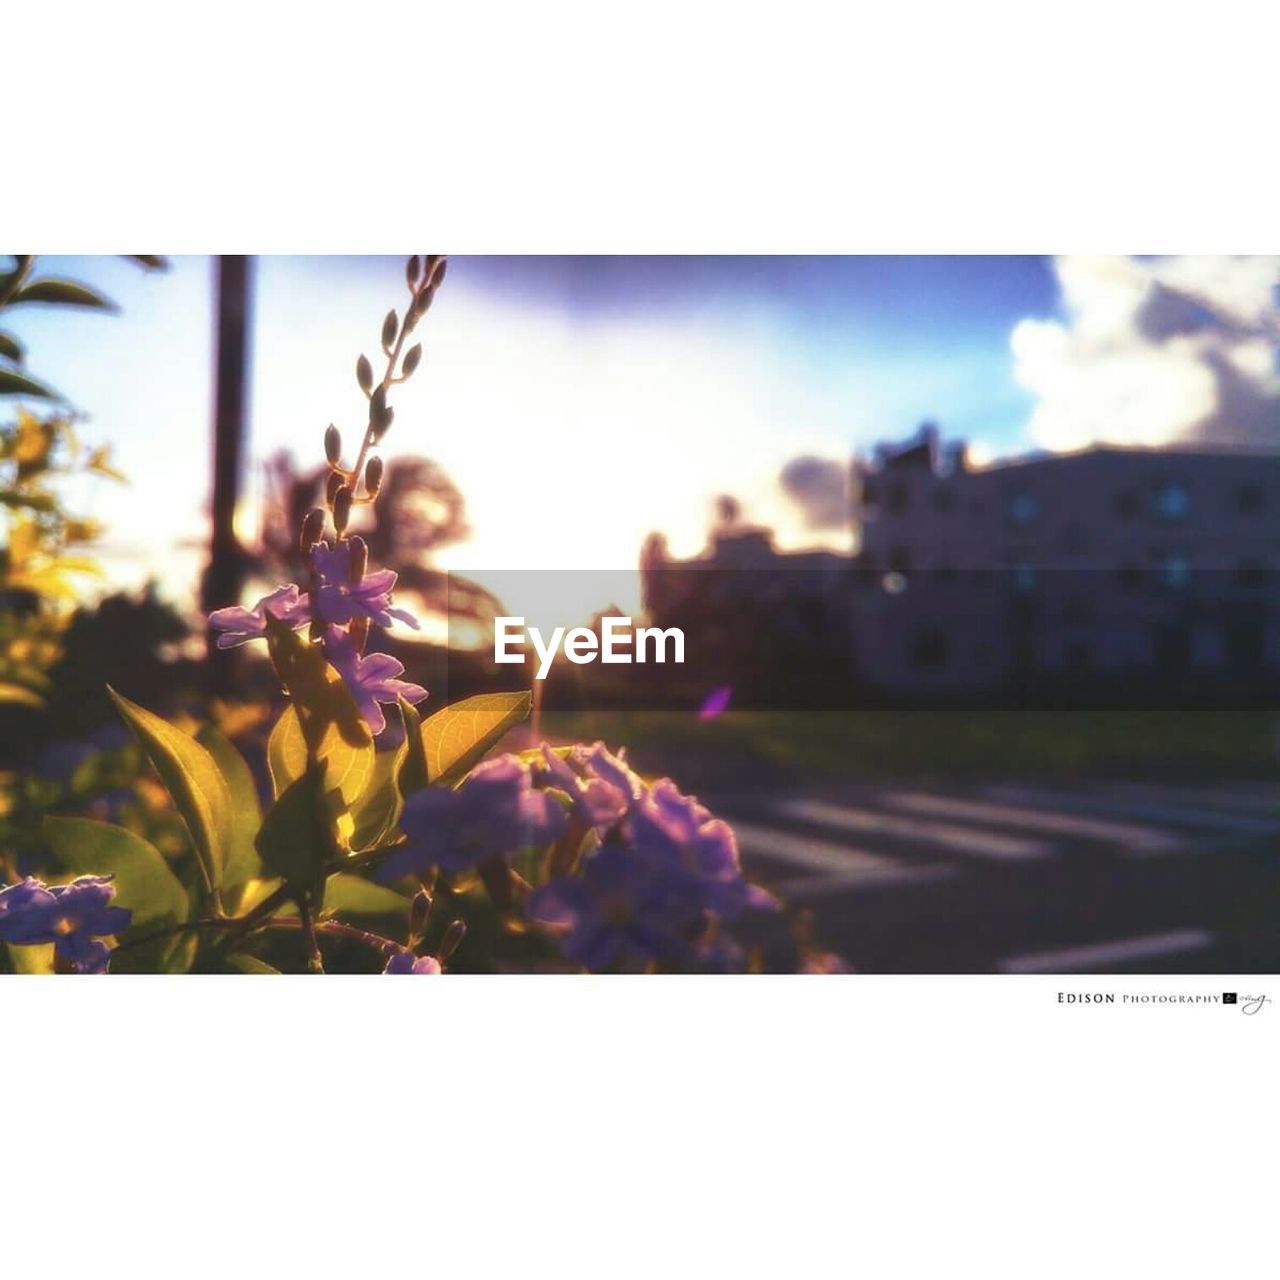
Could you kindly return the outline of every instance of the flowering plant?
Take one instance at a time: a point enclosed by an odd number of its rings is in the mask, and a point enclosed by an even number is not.
[[[382,323],[383,375],[362,354],[355,371],[369,410],[354,463],[346,465],[338,427],[324,433],[329,475],[324,502],[301,520],[302,581],[281,585],[250,607],[221,608],[207,619],[220,648],[263,642],[288,705],[270,732],[265,755],[272,797],[264,812],[251,766],[227,737],[209,725],[193,734],[112,691],[114,702],[169,794],[190,835],[190,857],[168,858],[138,832],[84,817],[49,817],[43,828],[52,855],[74,880],[53,886],[29,877],[0,891],[0,936],[15,966],[75,972],[351,970],[436,975],[448,966],[721,971],[749,967],[749,956],[729,932],[743,912],[776,907],[773,898],[744,879],[732,830],[666,779],[650,783],[601,744],[491,753],[531,709],[529,693],[487,694],[420,715],[429,691],[406,680],[400,661],[368,647],[375,628],[418,625],[394,600],[395,572],[370,566],[367,545],[351,528],[353,513],[376,499],[383,479],[382,443],[394,419],[389,393],[420,367],[423,346],[409,343],[446,277],[443,256],[414,257],[407,264],[408,305]]]

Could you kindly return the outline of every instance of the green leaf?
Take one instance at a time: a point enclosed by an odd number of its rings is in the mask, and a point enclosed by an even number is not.
[[[325,661],[321,647],[304,642],[286,625],[270,618],[267,625],[268,644],[275,669],[294,703],[274,728],[268,747],[269,765],[278,794],[304,772],[310,759],[320,760],[326,765],[325,791],[339,791],[344,805],[351,807],[369,784],[376,756],[371,732],[341,676]]]
[[[85,307],[108,311],[116,311],[114,304],[102,295],[86,286],[73,281],[51,278],[46,278],[33,281],[19,289],[10,301],[11,306],[26,303],[44,303]]]
[[[0,368],[0,395],[22,395],[50,399],[57,398],[54,391],[32,378],[11,369]]]
[[[263,874],[263,868],[253,843],[262,822],[261,806],[252,773],[238,750],[215,726],[206,723],[197,733],[196,741],[207,750],[217,766],[227,790],[230,805],[223,884],[228,888],[238,888]]]
[[[404,727],[405,739],[403,760],[397,774],[397,785],[402,797],[406,797],[426,787],[431,779],[422,731],[422,722],[416,707],[401,698],[398,704]]]
[[[157,849],[136,833],[118,826],[84,818],[46,816],[43,834],[59,863],[77,875],[110,875],[114,877],[114,903],[134,913],[128,932],[147,932],[187,922],[191,909],[186,891]],[[195,938],[176,935],[151,945],[125,951],[112,964],[113,971],[182,971],[189,967]]]
[[[402,793],[397,781],[407,752],[408,737],[395,751],[378,752],[368,786],[351,811],[354,827],[350,841],[351,849],[358,851],[376,847],[394,830],[403,806]]]
[[[20,343],[9,334],[0,332],[0,355],[16,363],[21,362],[23,355],[23,349]]]
[[[54,944],[28,945],[5,944],[13,973],[24,975],[50,975],[55,972],[54,959]]]
[[[421,733],[431,783],[448,784],[461,778],[514,726],[524,720],[530,712],[532,699],[530,692],[481,695],[463,700],[434,714],[422,724]]]
[[[340,914],[375,916],[393,915],[406,918],[411,904],[411,899],[391,889],[378,885],[353,874],[335,873],[328,878],[325,890],[325,909]]]
[[[218,767],[210,753],[194,739],[158,716],[133,703],[108,686],[108,691],[119,711],[141,744],[175,803],[189,831],[206,888],[212,893],[221,887],[226,861],[226,846],[230,825],[230,797]]]
[[[264,974],[279,975],[280,971],[253,955],[246,953],[235,953],[225,958],[225,966],[230,970],[247,974]]]
[[[282,877],[293,889],[318,891],[324,884],[324,866],[338,854],[331,810],[323,786],[324,768],[318,762],[284,791],[266,815],[255,843],[256,848],[268,873]]]

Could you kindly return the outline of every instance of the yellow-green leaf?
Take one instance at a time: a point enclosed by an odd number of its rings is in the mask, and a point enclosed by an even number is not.
[[[255,843],[256,848],[268,873],[281,877],[294,889],[317,890],[324,882],[324,866],[338,854],[330,802],[324,792],[323,767],[317,763],[284,791],[266,815]]]
[[[325,890],[325,909],[342,915],[347,914],[373,916],[397,915],[406,917],[412,900],[392,889],[378,885],[359,876],[345,873],[335,873],[328,878]]]
[[[396,750],[377,753],[373,770],[368,786],[351,811],[354,827],[350,842],[352,850],[359,851],[375,847],[393,831],[401,813],[403,802],[401,791],[397,781],[407,750],[407,737]]]
[[[108,692],[145,751],[170,794],[189,831],[206,887],[211,893],[221,887],[226,861],[226,848],[230,825],[230,796],[217,765],[210,753],[190,736],[156,715],[135,704],[108,686]]]
[[[352,806],[368,785],[374,767],[375,751],[371,732],[340,675],[325,660],[320,646],[308,644],[282,623],[268,620],[268,641],[273,664],[293,703],[272,731],[267,757],[278,796],[306,770],[309,759],[321,760],[326,766],[325,790],[339,792],[345,806]]]
[[[422,724],[421,732],[431,782],[448,784],[461,778],[513,727],[527,717],[531,708],[531,693],[525,692],[478,695],[452,705],[433,715]]]
[[[55,972],[54,947],[52,943],[35,945],[23,945],[7,944],[7,951],[12,969],[15,974],[30,975],[50,975]]]
[[[217,765],[227,789],[230,805],[223,884],[228,888],[238,888],[263,875],[262,863],[253,844],[262,820],[261,806],[252,773],[238,750],[215,726],[206,723],[197,733],[195,740],[207,750]]]

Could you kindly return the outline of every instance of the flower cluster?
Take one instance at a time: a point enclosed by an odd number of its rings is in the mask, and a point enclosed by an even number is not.
[[[569,959],[589,969],[667,961],[710,970],[740,967],[745,959],[732,941],[715,934],[715,926],[749,908],[772,909],[778,904],[769,894],[745,881],[732,829],[666,778],[647,786],[623,760],[600,745],[573,748],[565,758],[544,747],[547,784],[569,795],[575,817],[599,842],[583,856],[575,874],[561,875],[530,894],[526,909],[531,919],[560,933],[562,948]]]
[[[559,836],[568,822],[563,808],[551,793],[533,788],[530,767],[514,756],[504,756],[478,765],[457,789],[434,787],[418,791],[408,798],[399,824],[407,840],[382,863],[378,877],[388,884],[410,874],[420,875],[433,866],[452,873],[472,868],[494,857],[508,857],[524,848],[545,846]]]
[[[120,933],[128,927],[133,914],[127,909],[110,905],[115,891],[109,877],[85,876],[66,885],[50,887],[31,877],[0,892],[0,941],[14,945],[54,944],[56,963],[76,973],[105,973],[110,951],[103,939]]]

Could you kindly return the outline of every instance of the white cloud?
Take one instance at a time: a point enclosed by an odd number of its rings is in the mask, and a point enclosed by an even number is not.
[[[1275,362],[1280,340],[1280,310],[1275,293],[1280,283],[1280,256],[1186,256],[1155,259],[1067,256],[1054,263],[1067,319],[1061,321],[1023,320],[1011,336],[1017,382],[1037,397],[1028,432],[1037,444],[1056,450],[1079,448],[1095,442],[1160,445],[1187,439],[1280,445],[1280,379]]]

